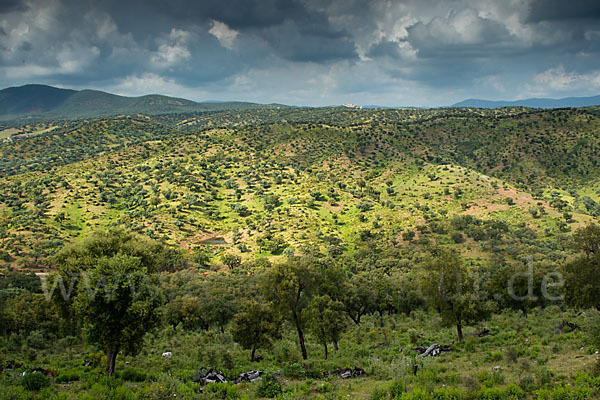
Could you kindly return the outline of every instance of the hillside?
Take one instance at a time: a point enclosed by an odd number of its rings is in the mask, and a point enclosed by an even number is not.
[[[84,90],[78,91],[58,88],[42,85],[27,85],[19,87],[14,87],[0,90],[0,121],[69,119],[81,119],[128,114],[148,114],[152,115],[176,113],[218,111],[234,109],[251,109],[259,106],[255,104],[238,102],[208,103],[199,103],[188,100],[158,95],[150,95],[138,97],[127,97],[94,90]]]
[[[76,93],[76,91],[56,88],[42,85],[27,85],[20,87],[12,87],[0,91],[0,117],[8,119],[22,115],[33,114],[40,114],[49,112],[62,104],[70,97]]]
[[[584,107],[600,105],[600,94],[599,96],[585,97],[571,97],[558,99],[542,98],[534,98],[512,101],[494,101],[478,99],[468,99],[455,104],[450,107],[490,108],[513,107],[547,108],[557,108],[580,107]]]
[[[222,254],[235,253],[245,259],[260,255],[281,258],[284,251],[302,253],[309,242],[351,255],[373,240],[401,247],[440,242],[459,249],[478,263],[490,258],[490,245],[515,261],[534,247],[548,259],[566,258],[571,250],[552,244],[567,239],[568,232],[600,216],[600,166],[597,157],[600,147],[600,109],[538,111],[515,109],[474,113],[466,110],[351,110],[328,108],[322,109],[270,109],[242,112],[156,117],[123,117],[57,124],[50,132],[5,139],[0,148],[2,239],[5,260],[14,265],[45,266],[44,259],[55,252],[59,244],[90,232],[93,228],[121,225],[164,241],[191,254],[208,252],[211,265],[218,269]],[[467,225],[457,222],[456,217],[469,217]]]

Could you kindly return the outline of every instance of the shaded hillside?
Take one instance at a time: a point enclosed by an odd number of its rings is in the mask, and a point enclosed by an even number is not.
[[[81,119],[108,116],[132,114],[147,114],[152,115],[174,113],[199,112],[248,109],[253,109],[260,106],[256,104],[239,102],[199,103],[188,100],[158,95],[150,95],[138,97],[127,97],[94,90],[85,90],[79,91],[60,89],[43,85],[25,85],[25,86],[10,88],[0,91],[0,120],[8,121],[13,120],[24,120]]]
[[[43,85],[27,85],[20,87],[12,87],[0,91],[0,118],[5,119],[15,118],[26,115],[33,115],[45,113],[57,108],[73,95],[78,92],[74,90],[61,89]]]

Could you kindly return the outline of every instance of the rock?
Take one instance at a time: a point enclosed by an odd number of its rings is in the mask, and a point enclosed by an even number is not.
[[[244,382],[254,382],[262,379],[263,371],[252,370],[244,373],[241,373],[238,377],[233,383],[238,384]]]
[[[413,350],[418,351],[422,353],[416,356],[419,358],[430,356],[437,356],[443,351],[451,351],[451,345],[445,345],[433,344],[423,351],[423,349],[421,348],[417,348]]]
[[[170,351],[168,352],[163,352],[162,354],[162,358],[170,358],[172,357],[172,353]]]
[[[228,382],[221,371],[217,372],[211,369],[206,372],[206,369],[202,368],[196,375],[192,380],[197,383],[204,386],[210,383],[226,383]]]
[[[358,367],[354,367],[354,368],[337,369],[333,371],[332,372],[333,375],[336,375],[343,379],[347,379],[366,375],[366,371],[363,369]]]

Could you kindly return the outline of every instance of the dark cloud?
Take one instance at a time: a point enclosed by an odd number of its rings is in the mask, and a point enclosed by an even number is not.
[[[34,82],[83,87],[89,86],[131,93],[168,91],[195,98],[227,99],[232,98],[269,102],[281,99],[298,104],[364,103],[359,96],[369,98],[368,103],[429,105],[433,102],[445,104],[461,98],[450,98],[477,93],[492,98],[510,98],[526,95],[596,94],[600,89],[600,1],[520,0],[403,0],[399,1],[377,0],[152,0],[0,0],[0,85],[5,86]],[[411,97],[398,97],[393,93],[407,93],[410,87]],[[419,90],[424,93],[421,98],[413,94]]]
[[[27,6],[20,0],[0,0],[0,14],[2,14],[15,11],[21,11],[27,8]]]
[[[527,18],[527,22],[555,21],[559,20],[582,19],[591,19],[600,20],[600,1],[596,0],[535,0],[531,5],[531,10]]]
[[[298,27],[296,23],[292,22],[286,22],[283,25],[266,29],[261,35],[280,56],[292,61],[309,62],[324,62],[339,59],[353,59],[357,57],[353,43],[350,39],[339,34],[324,34],[319,32],[307,31],[305,27]]]

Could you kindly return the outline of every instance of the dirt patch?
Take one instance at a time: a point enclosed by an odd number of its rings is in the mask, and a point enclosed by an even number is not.
[[[518,192],[517,190],[509,188],[510,189],[504,188],[498,188],[498,193],[506,197],[512,198],[515,204],[522,207],[526,207],[531,206],[536,204],[536,203],[531,196],[527,194],[522,192]]]

